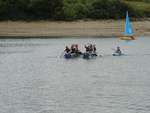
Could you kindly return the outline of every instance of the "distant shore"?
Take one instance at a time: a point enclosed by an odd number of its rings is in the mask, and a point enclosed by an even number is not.
[[[102,20],[100,21],[77,21],[73,22],[53,21],[43,21],[31,22],[15,21],[17,22],[8,21],[0,22],[0,36],[1,38],[6,37],[114,37],[121,36],[123,32],[124,28],[124,21],[122,20]],[[133,21],[132,23],[134,31],[136,36],[150,36],[150,21],[146,20],[142,20],[144,21]]]

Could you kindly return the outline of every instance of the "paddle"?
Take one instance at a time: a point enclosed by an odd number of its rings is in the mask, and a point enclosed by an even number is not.
[[[117,49],[112,48],[111,49],[115,51]]]

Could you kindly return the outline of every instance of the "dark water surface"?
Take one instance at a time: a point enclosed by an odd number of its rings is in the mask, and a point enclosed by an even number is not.
[[[79,38],[47,39],[1,39],[0,42],[0,113],[149,113],[150,111],[150,37],[144,37],[132,42],[128,42],[120,41],[114,38],[87,38]],[[81,49],[84,50],[84,44],[89,43],[95,43],[97,46],[98,52],[104,56],[94,59],[90,60],[78,59],[66,60],[60,57],[65,45],[70,45],[73,43],[79,43]],[[126,55],[119,57],[115,57],[111,56],[113,49],[118,45],[120,45]]]

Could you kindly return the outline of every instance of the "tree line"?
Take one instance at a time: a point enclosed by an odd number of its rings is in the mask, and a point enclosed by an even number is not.
[[[141,14],[138,14],[138,11],[134,10],[131,6],[127,4],[122,0],[0,0],[0,20],[68,20],[87,19],[119,19],[124,17],[125,16],[125,12],[128,10],[133,17],[143,16]]]

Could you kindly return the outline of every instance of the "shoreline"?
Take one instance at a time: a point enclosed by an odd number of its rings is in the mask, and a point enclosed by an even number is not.
[[[115,38],[120,36],[111,36],[113,37],[109,36],[0,36],[0,39],[56,39],[69,38]]]
[[[68,22],[62,21],[37,21],[33,22],[17,21],[6,21],[0,22],[0,38],[8,38],[6,37],[13,38],[18,37],[27,38],[51,38],[74,37],[117,37],[122,36],[124,29],[124,20],[102,20],[90,21],[92,20],[86,21],[81,21],[83,20],[79,21]],[[144,21],[133,21],[132,24],[134,30],[135,36],[150,36],[150,21],[146,20],[142,20]]]

